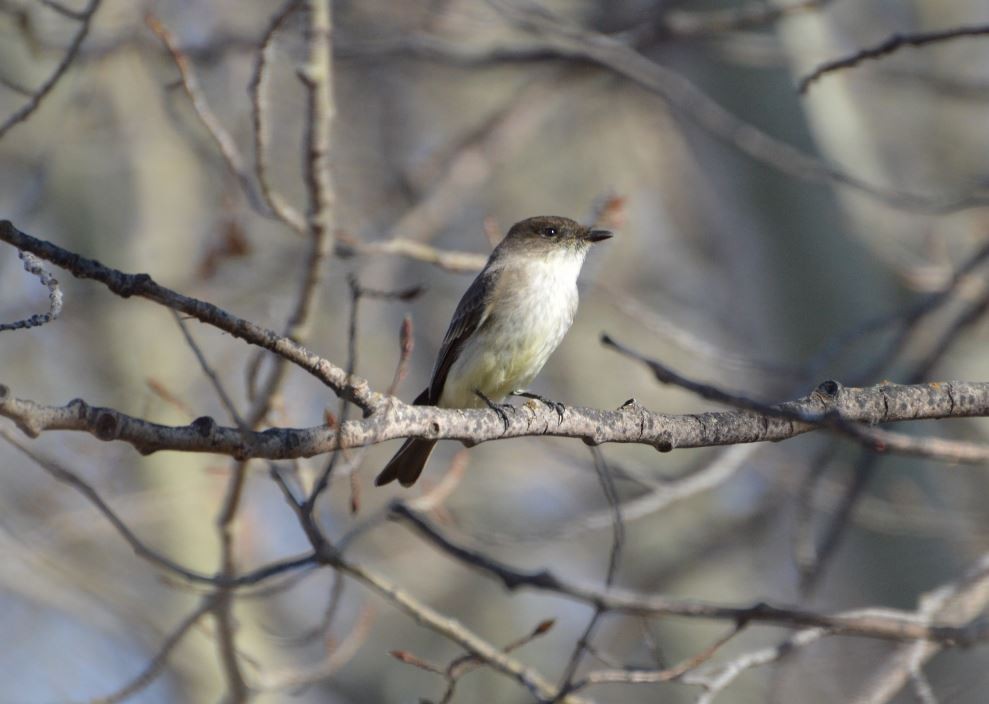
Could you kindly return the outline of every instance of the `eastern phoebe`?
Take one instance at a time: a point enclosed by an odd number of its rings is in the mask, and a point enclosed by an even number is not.
[[[590,245],[613,236],[609,231],[589,229],[566,217],[538,216],[516,223],[496,248],[457,306],[437,357],[429,386],[415,400],[414,405],[433,405],[445,408],[478,408],[503,399],[507,394],[523,391],[535,377],[571,326],[578,304],[577,278]],[[422,471],[437,440],[409,438],[374,480],[379,487],[396,479],[404,486],[412,486]]]

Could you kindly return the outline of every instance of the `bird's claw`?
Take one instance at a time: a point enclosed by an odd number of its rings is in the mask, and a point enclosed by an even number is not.
[[[504,430],[506,433],[510,426],[510,421],[507,414],[506,409],[515,410],[511,404],[499,404],[493,401],[479,390],[475,389],[474,392],[489,408],[497,413],[503,424]]]

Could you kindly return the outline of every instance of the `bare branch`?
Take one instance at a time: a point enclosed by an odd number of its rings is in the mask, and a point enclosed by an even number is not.
[[[306,229],[306,219],[285,200],[284,196],[273,189],[268,174],[267,102],[265,93],[268,53],[275,35],[284,24],[302,5],[302,0],[287,0],[272,18],[256,50],[255,65],[249,87],[255,154],[255,169],[262,196],[270,208],[286,225],[299,234],[304,234]]]
[[[632,351],[603,334],[601,342],[625,355],[637,360],[649,367],[660,382],[684,388],[706,399],[753,411],[767,417],[788,418],[799,423],[809,422],[824,425],[860,442],[863,446],[875,452],[890,452],[938,459],[951,462],[981,463],[989,460],[989,445],[935,438],[919,438],[850,422],[838,412],[826,411],[822,417],[812,418],[801,412],[795,413],[784,405],[772,405],[686,378],[661,363]],[[829,380],[820,384],[814,393],[824,397],[825,403],[829,405],[828,399],[843,393],[844,389],[837,381]]]
[[[920,616],[928,622],[938,619],[945,623],[958,624],[958,629],[971,631],[985,626],[985,618],[980,616],[989,602],[989,553],[984,553],[974,565],[957,581],[943,585],[923,596],[920,601]],[[943,649],[943,645],[935,641],[902,645],[883,663],[873,669],[872,675],[852,701],[856,704],[883,704],[894,698],[899,690],[916,677],[923,665]]]
[[[209,380],[214,390],[230,417],[237,427],[246,431],[248,428],[215,371],[209,364],[203,352],[190,333],[181,317],[173,310],[173,315],[180,330],[187,344],[193,352],[203,372]]]
[[[72,487],[86,498],[107,520],[138,556],[159,568],[184,579],[196,582],[209,582],[212,577],[188,569],[148,547],[112,509],[103,499],[93,486],[84,480],[77,474],[51,459],[42,456],[24,444],[5,429],[0,427],[0,437],[24,454],[55,479]]]
[[[38,107],[64,75],[75,59],[83,42],[88,34],[93,17],[100,5],[101,0],[89,0],[88,6],[78,14],[79,26],[70,44],[58,65],[41,86],[34,90],[26,104],[12,114],[0,124],[0,139],[2,139],[11,128],[27,119]]]
[[[367,242],[351,237],[340,237],[341,243],[361,254],[372,255],[384,254],[403,257],[432,264],[444,270],[459,273],[479,272],[488,258],[484,255],[466,252],[439,249],[424,243],[401,237],[394,237],[383,240]]]
[[[145,15],[145,23],[159,39],[167,50],[179,72],[182,86],[191,103],[194,111],[214,142],[229,170],[237,180],[251,205],[256,211],[266,216],[273,215],[272,211],[258,195],[250,175],[245,167],[244,160],[233,138],[210,107],[189,60],[180,47],[175,37],[168,29],[152,12]]]
[[[521,570],[494,559],[481,552],[457,544],[444,535],[427,519],[399,502],[391,505],[390,517],[407,523],[431,544],[466,565],[499,580],[509,590],[527,588],[559,594],[604,610],[641,615],[670,616],[733,621],[737,623],[756,622],[799,628],[806,627],[822,628],[835,635],[854,635],[893,641],[930,641],[946,647],[966,647],[989,640],[989,621],[981,619],[958,626],[932,621],[915,613],[890,609],[867,609],[828,614],[762,603],[746,606],[730,606],[689,599],[678,599],[614,588],[604,589],[562,579],[548,569],[533,571]]]
[[[380,575],[354,563],[337,558],[339,568],[385,598],[396,607],[405,612],[420,624],[443,635],[459,645],[494,669],[516,680],[541,700],[553,700],[557,695],[557,688],[537,672],[509,655],[501,649],[482,639],[457,621],[440,613],[411,595]],[[587,701],[571,694],[559,700],[564,704],[578,704]]]
[[[567,406],[562,421],[553,409],[529,403],[509,414],[507,428],[494,411],[449,409],[408,405],[394,398],[368,419],[346,421],[337,428],[318,426],[306,428],[278,428],[245,433],[236,428],[220,426],[210,417],[202,417],[185,426],[167,426],[137,418],[110,408],[92,406],[78,398],[63,406],[48,406],[13,397],[5,387],[0,387],[0,414],[13,420],[31,438],[49,430],[84,431],[103,441],[124,441],[146,454],[162,450],[222,454],[236,458],[291,459],[410,437],[459,440],[468,444],[509,438],[548,436],[578,438],[591,445],[613,442],[651,445],[661,451],[789,439],[820,428],[833,428],[869,444],[875,451],[904,453],[963,463],[982,463],[989,460],[989,451],[983,445],[930,438],[915,438],[860,425],[915,420],[989,416],[989,382],[954,381],[907,386],[890,384],[858,389],[842,388],[834,398],[818,393],[776,406],[771,416],[749,411],[729,411],[676,415],[653,413],[632,401],[613,411]]]
[[[331,120],[334,114],[330,41],[331,22],[329,0],[310,0],[309,5],[308,62],[297,71],[307,91],[304,145],[304,169],[308,195],[308,204],[305,226],[309,246],[294,305],[282,335],[295,342],[301,342],[308,337],[311,317],[322,280],[325,260],[333,248],[332,226],[334,197],[328,159]],[[246,417],[251,428],[262,421],[267,414],[271,400],[284,380],[287,358],[279,354],[260,389],[256,393],[251,383],[248,391],[254,405]],[[258,356],[249,366],[249,379],[259,362]]]
[[[172,651],[178,646],[185,636],[202,618],[212,607],[212,598],[206,597],[200,603],[198,607],[182,620],[166,638],[157,652],[143,671],[130,682],[113,693],[106,696],[90,700],[89,704],[117,704],[125,701],[141,691],[152,683],[162,672]]]
[[[619,39],[603,34],[573,27],[541,7],[521,7],[511,0],[486,0],[518,28],[540,38],[539,51],[562,57],[587,61],[607,68],[663,98],[672,108],[682,113],[712,135],[751,157],[785,174],[811,182],[841,185],[863,193],[894,207],[925,212],[943,213],[985,204],[989,199],[982,193],[942,199],[894,190],[871,183],[811,156],[741,120],[707,95],[682,75],[652,61]],[[530,44],[526,49],[530,55],[533,50]]]
[[[715,35],[773,24],[788,16],[818,10],[831,3],[834,0],[796,0],[791,2],[779,3],[753,1],[745,2],[736,7],[705,11],[691,11],[675,9],[664,14],[659,23],[662,31],[678,38],[690,39]]]
[[[49,290],[49,312],[42,314],[34,314],[27,318],[9,323],[0,324],[0,331],[22,329],[40,326],[57,319],[61,312],[63,301],[63,294],[58,281],[49,272],[45,270],[38,258],[28,252],[20,251],[19,256],[23,261],[25,271],[36,276],[39,280]]]
[[[862,49],[848,56],[822,64],[798,82],[798,92],[806,93],[810,85],[826,74],[854,67],[865,61],[879,59],[895,52],[904,47],[921,47],[931,44],[968,37],[984,36],[989,34],[989,25],[971,25],[936,31],[910,34],[894,34],[875,46]]]
[[[273,352],[310,373],[336,392],[368,411],[385,400],[383,396],[370,390],[365,380],[349,378],[344,370],[317,356],[291,339],[231,314],[209,303],[179,294],[156,283],[146,274],[126,274],[21,232],[8,221],[4,220],[0,222],[0,240],[5,241],[22,251],[27,251],[68,271],[78,278],[93,279],[103,284],[114,293],[122,297],[139,296],[190,316],[248,342]]]

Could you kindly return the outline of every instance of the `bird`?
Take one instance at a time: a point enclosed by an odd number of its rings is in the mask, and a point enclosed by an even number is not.
[[[493,408],[509,394],[545,399],[525,391],[571,327],[578,305],[577,278],[591,245],[613,237],[611,231],[588,228],[569,218],[557,216],[535,216],[513,224],[462,297],[454,313],[439,350],[428,387],[414,400],[413,405],[431,405],[443,408]],[[405,487],[412,486],[419,477],[437,441],[431,439],[409,438],[376,477],[374,485],[381,486],[396,480]]]

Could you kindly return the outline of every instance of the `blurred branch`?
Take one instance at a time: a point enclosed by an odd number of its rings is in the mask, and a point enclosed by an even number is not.
[[[157,652],[143,671],[130,682],[113,693],[104,697],[89,700],[89,704],[115,704],[126,701],[147,687],[161,674],[171,653],[179,644],[188,632],[193,628],[212,607],[212,597],[204,597],[197,608],[184,618],[165,639]]]
[[[497,167],[509,159],[520,147],[540,133],[550,117],[557,114],[555,97],[566,91],[569,83],[561,71],[553,70],[539,73],[528,81],[497,111],[472,134],[428,181],[429,187],[388,229],[381,246],[415,258],[431,256],[413,244],[397,244],[398,240],[423,243],[433,238],[454,212],[462,210],[465,201],[488,181]]]
[[[590,449],[596,474],[612,514],[612,540],[605,580],[605,588],[609,589],[613,586],[620,563],[625,543],[625,526],[620,502],[611,472],[599,447],[591,446]],[[595,604],[594,613],[577,642],[564,671],[556,700],[562,699],[566,694],[580,688],[573,680],[583,657],[591,648],[591,639],[607,609],[601,604]]]
[[[67,11],[61,13],[78,21],[79,26],[61,60],[49,77],[36,89],[32,93],[26,104],[12,114],[0,124],[0,139],[2,139],[11,128],[30,117],[63,76],[75,59],[83,42],[88,34],[93,17],[100,5],[101,0],[90,0],[82,12]]]
[[[298,69],[297,74],[305,87],[307,98],[304,122],[304,171],[308,200],[306,223],[309,247],[293,309],[285,326],[283,336],[298,344],[307,338],[322,278],[325,259],[333,248],[332,223],[334,197],[328,159],[330,132],[334,111],[330,44],[331,20],[331,0],[310,0],[307,5],[309,23],[306,35],[308,54],[307,62]],[[215,590],[213,614],[217,624],[217,644],[221,663],[227,683],[227,701],[232,704],[247,701],[249,690],[243,674],[236,646],[236,624],[232,612],[234,594],[232,586],[222,585]],[[234,552],[233,524],[240,508],[247,475],[247,459],[239,459],[233,468],[217,521],[221,549],[219,578],[228,584],[236,578],[237,568]],[[272,401],[283,383],[288,363],[286,357],[278,355],[259,390],[250,388],[251,405],[241,430],[256,429],[268,415]],[[353,377],[353,369],[349,366],[344,372],[349,386]]]
[[[252,207],[262,215],[271,216],[273,212],[258,195],[250,176],[244,164],[244,160],[233,138],[225,128],[210,107],[188,58],[181,49],[175,37],[153,13],[149,12],[145,16],[145,23],[164,45],[179,72],[182,86],[189,99],[195,113],[215,144],[229,170],[236,178]]]
[[[299,344],[308,337],[311,318],[322,281],[325,260],[334,247],[332,231],[334,196],[328,158],[331,122],[334,115],[330,42],[331,20],[329,0],[310,0],[308,5],[309,27],[307,31],[308,61],[298,69],[297,74],[305,87],[307,96],[304,130],[304,171],[308,201],[305,224],[309,247],[293,308],[282,335]],[[248,421],[252,428],[266,417],[272,399],[283,381],[289,359],[277,354],[259,391],[250,383],[248,393],[254,405],[248,415]],[[260,361],[260,354],[248,366],[248,379],[253,380],[256,368]],[[352,375],[341,369],[350,384]]]
[[[271,210],[287,225],[299,234],[305,234],[306,222],[303,216],[286,201],[284,197],[272,187],[268,176],[267,103],[265,91],[268,59],[268,53],[275,35],[293,13],[302,6],[301,0],[288,0],[272,18],[256,50],[254,69],[249,87],[255,155],[255,170],[262,196]]]
[[[448,704],[452,701],[458,682],[464,675],[485,665],[485,661],[476,655],[469,654],[458,657],[453,660],[444,668],[437,667],[421,659],[406,651],[392,651],[391,655],[400,661],[439,675],[443,677],[447,683],[447,688],[438,704]],[[528,634],[510,643],[502,648],[503,653],[509,653],[531,642],[551,630],[555,623],[552,618],[541,622]]]
[[[484,265],[488,257],[481,254],[440,249],[424,243],[402,237],[392,237],[388,239],[367,242],[341,233],[338,237],[338,248],[349,247],[361,254],[372,255],[381,254],[399,256],[432,264],[444,270],[459,273],[478,272]]]
[[[739,676],[750,669],[774,663],[798,650],[815,642],[828,635],[828,631],[821,628],[812,628],[798,631],[785,639],[777,645],[745,653],[724,664],[696,673],[692,672],[684,674],[682,681],[686,684],[701,686],[706,692],[696,700],[695,704],[711,704],[717,695],[723,691]]]
[[[419,623],[445,636],[494,669],[514,679],[535,695],[539,701],[553,701],[557,696],[557,688],[536,671],[510,656],[501,649],[482,639],[455,620],[433,609],[383,577],[355,563],[341,561],[339,568],[378,593],[395,606],[408,614]],[[558,700],[564,704],[579,704],[587,700],[569,694]]]
[[[886,313],[869,319],[840,335],[834,337],[806,364],[807,374],[815,374],[825,367],[843,350],[853,343],[868,336],[890,329],[894,331],[892,338],[855,376],[852,383],[868,383],[897,357],[907,345],[910,338],[917,333],[919,324],[931,315],[942,308],[959,294],[971,280],[974,272],[989,260],[989,242],[985,242],[957,267],[943,287],[926,295],[905,310]]]
[[[757,622],[792,627],[820,627],[834,635],[853,635],[893,641],[930,641],[946,647],[966,647],[989,640],[989,620],[978,619],[962,625],[953,625],[935,621],[924,613],[885,609],[865,609],[829,614],[762,603],[745,606],[730,606],[689,599],[678,599],[615,588],[599,588],[564,579],[547,569],[525,571],[503,563],[481,552],[455,543],[441,532],[424,516],[415,512],[399,501],[391,505],[390,517],[408,524],[432,545],[458,561],[498,580],[509,590],[525,588],[554,593],[606,610],[640,615],[675,616],[697,619],[731,620],[737,623]]]
[[[104,517],[127,543],[136,555],[159,568],[184,579],[196,582],[209,582],[210,576],[190,570],[153,550],[144,543],[103,499],[93,486],[84,480],[79,475],[53,460],[37,453],[4,428],[0,427],[0,437],[30,459],[56,480],[70,486],[86,498]]]
[[[989,603],[989,554],[983,554],[973,567],[959,580],[942,586],[923,596],[920,601],[920,615],[929,620],[939,619],[956,625],[961,629],[972,628],[983,622],[980,615]],[[871,677],[852,700],[856,704],[883,704],[893,699],[901,688],[920,672],[922,665],[944,649],[938,643],[915,643],[901,646],[883,663],[873,668]]]
[[[625,524],[656,514],[678,503],[719,487],[736,475],[746,462],[760,447],[754,444],[730,446],[718,451],[712,459],[707,460],[698,468],[672,479],[664,479],[650,484],[648,492],[638,497],[623,502],[621,506],[622,517]],[[614,512],[609,509],[576,517],[555,529],[544,529],[533,535],[513,536],[514,540],[546,540],[572,538],[583,531],[603,529],[612,525]]]
[[[177,324],[187,344],[193,352],[203,372],[207,377],[225,409],[236,426],[244,431],[249,429],[239,413],[230,396],[227,392],[215,371],[210,365],[199,345],[195,341],[178,312],[172,311]]]
[[[675,37],[691,39],[774,24],[786,17],[801,13],[819,10],[830,4],[834,0],[796,0],[779,3],[752,1],[743,3],[736,7],[705,11],[690,11],[674,9],[663,14],[658,23],[661,32]]]
[[[289,667],[262,673],[258,689],[264,691],[276,691],[295,690],[329,678],[352,659],[368,637],[372,622],[372,611],[365,607],[361,611],[353,628],[335,647],[327,647],[325,657],[320,661],[308,667]]]
[[[681,680],[686,675],[702,665],[709,660],[727,643],[742,631],[746,625],[744,621],[735,624],[733,628],[709,646],[696,654],[671,667],[660,670],[647,670],[626,668],[594,671],[589,673],[586,678],[579,683],[579,688],[606,683],[640,684],[657,683]]]
[[[925,212],[944,213],[985,204],[989,199],[980,192],[951,198],[937,198],[893,190],[870,183],[807,154],[743,121],[721,106],[682,75],[652,61],[619,39],[600,33],[573,27],[540,6],[529,5],[522,7],[510,0],[486,0],[502,15],[521,30],[539,38],[539,50],[560,57],[587,61],[607,68],[658,95],[672,107],[714,136],[753,158],[785,174],[812,182],[843,185],[895,207]]]
[[[971,25],[936,31],[910,34],[894,34],[875,46],[862,49],[848,56],[822,64],[798,82],[798,92],[806,93],[811,84],[827,74],[854,67],[865,61],[879,59],[895,52],[904,47],[921,47],[931,44],[963,38],[989,35],[989,25]]]
[[[839,545],[858,502],[865,494],[866,489],[879,466],[880,456],[864,451],[854,465],[852,478],[836,511],[826,526],[818,544],[814,546],[809,525],[803,532],[802,545],[798,544],[798,562],[801,589],[806,593],[813,589]],[[954,297],[970,277],[971,272],[983,263],[989,254],[989,245],[984,245],[961,266],[942,290],[932,293],[900,317],[898,330],[891,341],[871,363],[862,377],[867,379],[877,375],[898,356],[914,336],[921,337],[919,324],[922,320]],[[959,341],[963,333],[984,318],[989,307],[989,290],[985,290],[974,302],[964,308],[943,331],[935,335],[928,333],[922,338],[933,338],[926,354],[912,364],[906,375],[906,383],[919,383],[927,378],[947,352]],[[823,474],[828,461],[823,461],[819,470],[811,473],[806,493],[812,492],[815,483]]]
[[[37,277],[42,285],[46,286],[49,292],[49,312],[42,314],[35,314],[23,319],[8,323],[0,323],[0,331],[22,329],[41,326],[54,320],[60,315],[63,303],[63,293],[58,282],[42,265],[40,260],[35,256],[27,252],[19,251],[19,257],[23,262],[25,271]]]
[[[55,479],[72,487],[86,498],[104,517],[129,545],[136,555],[170,575],[194,584],[239,587],[252,586],[283,573],[310,566],[314,559],[312,554],[271,563],[235,578],[227,580],[188,569],[148,547],[130,528],[127,524],[103,499],[93,486],[84,480],[76,473],[51,459],[37,453],[4,428],[0,427],[0,437],[24,454]]]
[[[278,472],[273,472],[272,476],[287,502],[297,517],[318,561],[348,575],[380,595],[395,607],[409,615],[418,623],[458,644],[470,654],[497,671],[508,676],[523,685],[541,701],[551,700],[557,696],[557,689],[542,675],[471,631],[458,621],[443,614],[422,602],[383,576],[344,557],[343,552],[348,539],[341,540],[338,548],[327,541],[312,512],[307,510],[304,502],[296,498]],[[351,540],[360,533],[379,524],[379,520],[370,520],[351,532]],[[562,698],[563,704],[580,704],[586,701],[571,694]]]

